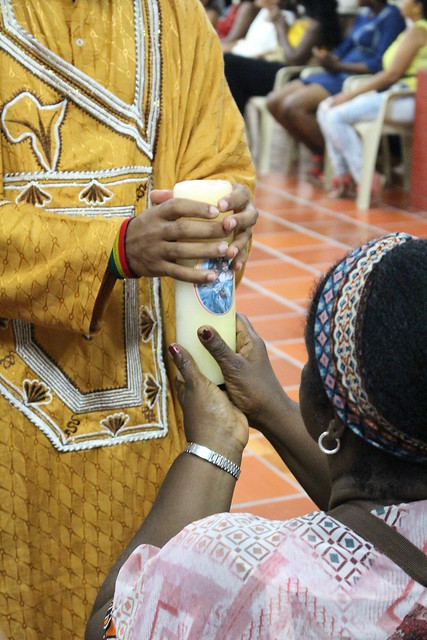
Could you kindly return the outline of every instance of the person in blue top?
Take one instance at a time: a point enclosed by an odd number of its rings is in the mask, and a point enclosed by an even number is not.
[[[346,39],[331,53],[322,50],[314,49],[313,54],[318,64],[323,67],[324,71],[312,74],[307,78],[294,80],[282,89],[268,95],[267,102],[269,110],[274,117],[290,134],[309,148],[313,154],[313,168],[310,175],[320,177],[323,161],[324,138],[316,119],[317,106],[325,99],[340,92],[347,77],[353,74],[375,73],[382,69],[382,57],[387,48],[405,28],[405,22],[397,7],[389,5],[385,0],[359,0],[359,4],[362,9]]]

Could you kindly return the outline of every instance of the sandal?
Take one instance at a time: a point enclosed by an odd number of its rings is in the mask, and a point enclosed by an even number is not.
[[[316,183],[323,183],[324,177],[323,171],[324,157],[323,155],[311,155],[311,161],[312,165],[308,171],[307,176],[308,179]]]
[[[355,183],[351,174],[349,173],[331,177],[331,188],[328,193],[328,197],[333,199],[344,198],[351,198],[355,197],[356,193]]]

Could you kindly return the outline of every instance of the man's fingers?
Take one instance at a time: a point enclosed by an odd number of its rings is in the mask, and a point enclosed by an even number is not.
[[[191,241],[195,239],[200,240],[213,240],[227,237],[228,233],[223,227],[222,223],[213,220],[187,219],[181,217],[177,219],[165,221],[164,239],[171,242],[175,242],[180,240]]]
[[[214,283],[217,277],[215,271],[207,269],[196,269],[190,266],[186,266],[182,264],[171,262],[163,261],[157,265],[156,272],[152,276],[148,273],[149,277],[159,276],[157,275],[166,276],[184,282],[199,284]]]
[[[229,233],[233,232],[235,237],[241,233],[251,229],[256,223],[258,216],[258,211],[255,206],[251,203],[240,212],[237,212],[225,217],[222,224],[226,232]]]
[[[168,220],[175,220],[182,217],[187,218],[191,217],[195,218],[212,219],[218,216],[219,212],[218,208],[209,204],[182,198],[169,198],[165,197],[158,209],[155,210],[157,214],[161,213],[164,218]],[[151,195],[151,199],[154,205],[156,200],[153,200],[153,191]]]
[[[157,190],[153,190],[150,194],[150,199],[152,204],[154,205],[158,205],[163,203],[173,198],[173,191],[171,190],[165,190],[155,189]]]
[[[224,229],[229,232],[234,232],[235,235],[250,228],[255,225],[258,217],[258,212],[250,197],[249,191],[241,185],[236,185],[230,195],[223,198],[219,203],[219,207],[221,212],[233,211],[233,214],[225,217],[223,221]]]
[[[205,262],[209,260],[226,257],[229,246],[227,242],[223,240],[216,242],[171,242],[163,244],[163,251],[162,251],[164,259],[169,261],[184,260],[201,260]]]
[[[234,184],[233,187],[232,192],[226,196],[225,196],[219,201],[218,205],[221,212],[231,211],[232,210],[238,212],[245,208],[251,201],[250,193],[246,187],[240,184]]]

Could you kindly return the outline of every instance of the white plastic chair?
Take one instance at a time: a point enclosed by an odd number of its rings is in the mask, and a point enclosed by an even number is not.
[[[383,102],[376,119],[371,122],[359,122],[354,125],[363,142],[363,155],[362,172],[356,204],[359,210],[368,210],[370,205],[372,183],[376,165],[379,147],[382,140],[383,163],[386,180],[390,184],[392,174],[390,152],[386,136],[393,135],[400,135],[402,156],[404,168],[404,189],[408,192],[410,185],[413,123],[405,123],[393,121],[389,118],[393,101],[404,96],[414,95],[414,91],[410,89],[401,89],[390,93]]]
[[[390,184],[392,179],[391,156],[388,135],[398,135],[401,139],[402,158],[404,167],[404,176],[403,181],[405,190],[409,190],[410,186],[413,123],[404,123],[391,120],[390,113],[393,100],[401,97],[414,95],[414,91],[410,89],[399,89],[388,94],[382,104],[376,119],[371,122],[360,122],[353,125],[362,139],[363,149],[362,174],[356,203],[358,209],[365,210],[369,208],[371,196],[372,182],[377,162],[378,154],[381,147],[382,170],[386,178],[386,184]],[[357,75],[348,77],[343,86],[343,91],[348,91],[367,81],[372,75]]]
[[[257,158],[256,167],[259,174],[264,175],[268,173],[270,169],[271,152],[273,129],[275,121],[267,108],[267,99],[263,96],[254,96],[248,100],[245,110],[245,120],[249,146],[253,154],[255,146],[257,146]],[[280,89],[288,82],[296,77],[306,67],[302,66],[286,66],[278,70],[275,79],[274,90]],[[289,135],[289,151],[285,159],[284,172],[288,172],[298,150],[296,141]],[[256,111],[257,120],[256,124],[257,130],[253,131],[253,122],[251,118],[251,108]]]

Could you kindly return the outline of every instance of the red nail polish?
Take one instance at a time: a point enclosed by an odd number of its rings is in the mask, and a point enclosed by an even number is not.
[[[178,355],[179,353],[179,347],[175,344],[171,344],[168,349],[172,357],[174,357]]]
[[[201,332],[201,336],[205,341],[209,340],[212,336],[213,334],[211,333],[213,332],[208,329],[203,329]]]

